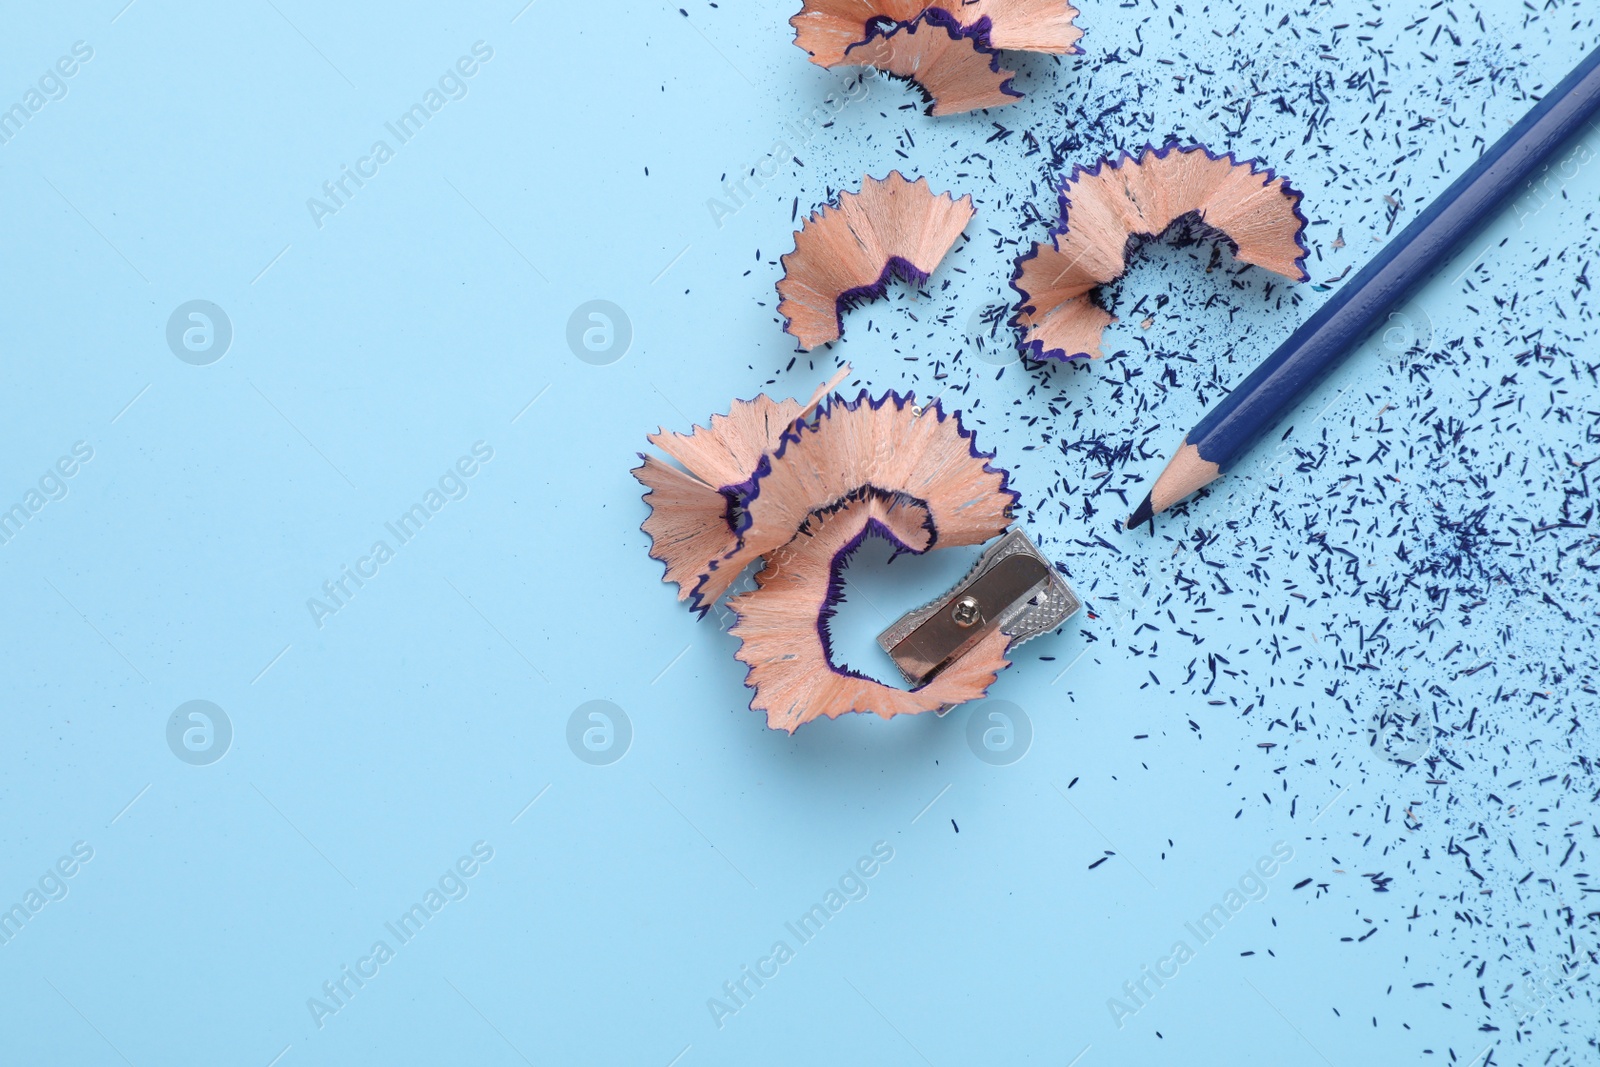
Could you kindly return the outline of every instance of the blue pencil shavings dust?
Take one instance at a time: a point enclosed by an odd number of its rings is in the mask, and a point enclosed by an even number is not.
[[[808,145],[792,217],[893,168],[975,201],[979,214],[928,282],[847,312],[842,342],[770,364],[768,382],[800,395],[848,356],[864,384],[941,395],[1012,474],[1022,523],[1074,578],[1089,610],[1071,623],[1089,649],[1080,670],[1107,663],[1189,703],[1188,722],[1134,719],[1129,730],[1193,747],[1197,759],[1233,769],[1219,786],[1240,810],[1269,807],[1303,832],[1306,869],[1285,906],[1320,910],[1331,940],[1355,954],[1380,941],[1402,941],[1409,974],[1372,974],[1374,1004],[1405,991],[1441,1020],[1374,1016],[1410,1063],[1421,1031],[1471,1024],[1493,1063],[1592,1064],[1600,1055],[1596,978],[1600,955],[1600,776],[1596,773],[1600,598],[1600,351],[1591,279],[1600,243],[1600,132],[1519,201],[1232,474],[1143,533],[1118,526],[1189,427],[1600,40],[1597,23],[1580,5],[1526,4],[1500,11],[1442,4],[1128,3],[1087,10],[1084,57],[1006,56],[1026,100],[949,121],[924,118],[916,92],[867,74],[867,98]],[[1060,368],[1018,363],[1009,327],[1011,263],[1057,219],[1056,182],[1075,164],[1174,137],[1261,161],[1303,189],[1312,282],[1293,286],[1207,241],[1145,244],[1103,298],[1119,320],[1105,335],[1106,360]],[[788,241],[768,233],[743,291],[779,331],[770,290]],[[1426,1047],[1439,1063],[1468,1063],[1485,1049]],[[1136,764],[1108,771],[1139,784]],[[1272,26],[1268,48],[1250,27]]]

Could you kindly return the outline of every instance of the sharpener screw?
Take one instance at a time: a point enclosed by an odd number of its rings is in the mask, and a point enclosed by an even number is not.
[[[980,615],[980,606],[976,598],[966,594],[953,603],[952,618],[955,623],[962,627],[970,627],[979,621]]]

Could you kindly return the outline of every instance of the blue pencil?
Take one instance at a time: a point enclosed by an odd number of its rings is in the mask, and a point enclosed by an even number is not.
[[[1548,156],[1587,123],[1600,104],[1600,49],[1596,49],[1349,282],[1338,291],[1191,431],[1124,527],[1132,529],[1197,491],[1231,468],[1264,433],[1280,421],[1436,270],[1448,262],[1469,234],[1485,224]]]

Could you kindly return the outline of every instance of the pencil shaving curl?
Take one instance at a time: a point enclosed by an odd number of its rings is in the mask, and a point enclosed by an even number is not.
[[[985,43],[980,32],[962,28],[956,20],[936,7],[909,21],[873,23],[864,39],[846,49],[846,62],[868,66],[909,82],[923,94],[927,115],[938,117],[1011,104],[1024,95],[1012,87],[1013,71],[1001,68],[999,52]]]
[[[1007,638],[998,629],[923,686],[906,692],[834,664],[827,624],[843,597],[842,567],[869,534],[885,538],[899,551],[921,554],[933,544],[933,527],[926,507],[901,495],[869,491],[811,514],[795,538],[772,553],[756,579],[759,588],[728,600],[738,619],[730,632],[742,641],[736,657],[748,667],[745,685],[754,690],[749,707],[766,714],[769,728],[793,731],[807,721],[854,712],[874,712],[883,718],[931,711],[982,698],[1006,665]]]
[[[721,597],[748,565],[792,540],[813,512],[869,490],[919,501],[928,514],[932,546],[981,544],[1007,529],[1018,494],[1008,487],[1008,472],[990,465],[994,454],[978,452],[973,434],[962,427],[957,413],[945,413],[937,402],[921,409],[893,390],[874,401],[864,389],[853,402],[835,398],[820,408],[814,422],[800,421],[784,433],[776,450],[761,459],[747,484],[734,488],[738,504],[737,547],[713,564],[691,592],[691,606],[702,613]]]
[[[1021,354],[1038,361],[1100,358],[1103,330],[1117,320],[1096,301],[1098,288],[1124,275],[1129,251],[1141,241],[1159,237],[1181,220],[1190,219],[1230,246],[1239,262],[1260,266],[1296,281],[1306,280],[1303,233],[1307,222],[1299,207],[1301,194],[1271,169],[1235,159],[1231,152],[1218,156],[1202,145],[1168,144],[1159,150],[1148,144],[1136,159],[1125,151],[1116,159],[1103,159],[1090,168],[1075,167],[1059,191],[1061,220],[1049,236],[1017,260],[1010,285],[1019,295],[1010,324],[1018,330]]]
[[[687,599],[694,584],[719,560],[738,547],[734,517],[738,500],[736,488],[748,480],[763,456],[777,447],[785,431],[799,419],[807,418],[827,393],[851,372],[848,363],[829,382],[819,388],[808,401],[775,400],[763,394],[749,401],[734,399],[728,414],[711,416],[706,427],[694,426],[688,435],[661,430],[646,439],[682,465],[682,470],[641,452],[642,465],[631,472],[649,490],[643,498],[652,510],[640,528],[651,538],[650,556],[666,565],[663,580],[678,585],[678,600]]]
[[[747,478],[762,455],[775,446],[785,427],[801,414],[798,401],[775,401],[763,394],[751,400],[735,400],[728,415],[712,415],[709,427],[694,427],[688,435],[662,431],[647,437],[651,443],[682,463],[686,470],[679,470],[654,456],[640,453],[642,464],[631,473],[650,490],[643,497],[652,510],[641,527],[651,538],[650,556],[665,564],[664,580],[678,585],[678,600],[686,599],[692,586],[710,565],[737,546],[731,519],[732,499],[728,487]]]
[[[1084,33],[1073,23],[1080,11],[1064,0],[942,0],[804,0],[802,10],[788,20],[795,31],[795,44],[807,52],[812,62],[826,68],[860,60],[849,55],[850,47],[868,39],[872,27],[887,22],[905,24],[935,10],[962,31],[993,49],[1021,50],[1053,54],[1073,54],[1083,52],[1077,43]]]
[[[860,192],[839,194],[837,202],[812,213],[795,233],[795,249],[781,258],[785,273],[776,286],[785,329],[807,350],[841,337],[843,311],[854,304],[881,297],[894,274],[917,286],[925,282],[975,214],[970,195],[957,200],[948,193],[935,196],[925,178],[912,182],[893,170],[881,181],[865,175]]]
[[[943,708],[981,697],[1004,666],[1008,639],[997,630],[926,684],[908,693],[833,664],[827,624],[842,596],[841,567],[867,535],[884,536],[900,551],[923,553],[934,547],[980,544],[1006,531],[1018,496],[954,413],[947,413],[935,402],[923,407],[892,391],[875,400],[863,389],[854,401],[825,397],[849,372],[848,365],[805,404],[757,396],[685,434],[658,432],[649,439],[686,469],[649,457],[632,473],[646,486],[651,512],[642,527],[651,537],[650,555],[666,564],[665,578],[703,615],[751,563],[765,558],[755,590],[730,598],[754,709],[766,712],[771,728],[791,730],[814,718],[868,710],[887,717]]]

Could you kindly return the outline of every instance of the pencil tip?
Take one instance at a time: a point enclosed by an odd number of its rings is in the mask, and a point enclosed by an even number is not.
[[[1152,522],[1154,512],[1151,495],[1147,495],[1124,524],[1124,530],[1131,530],[1147,522]]]

